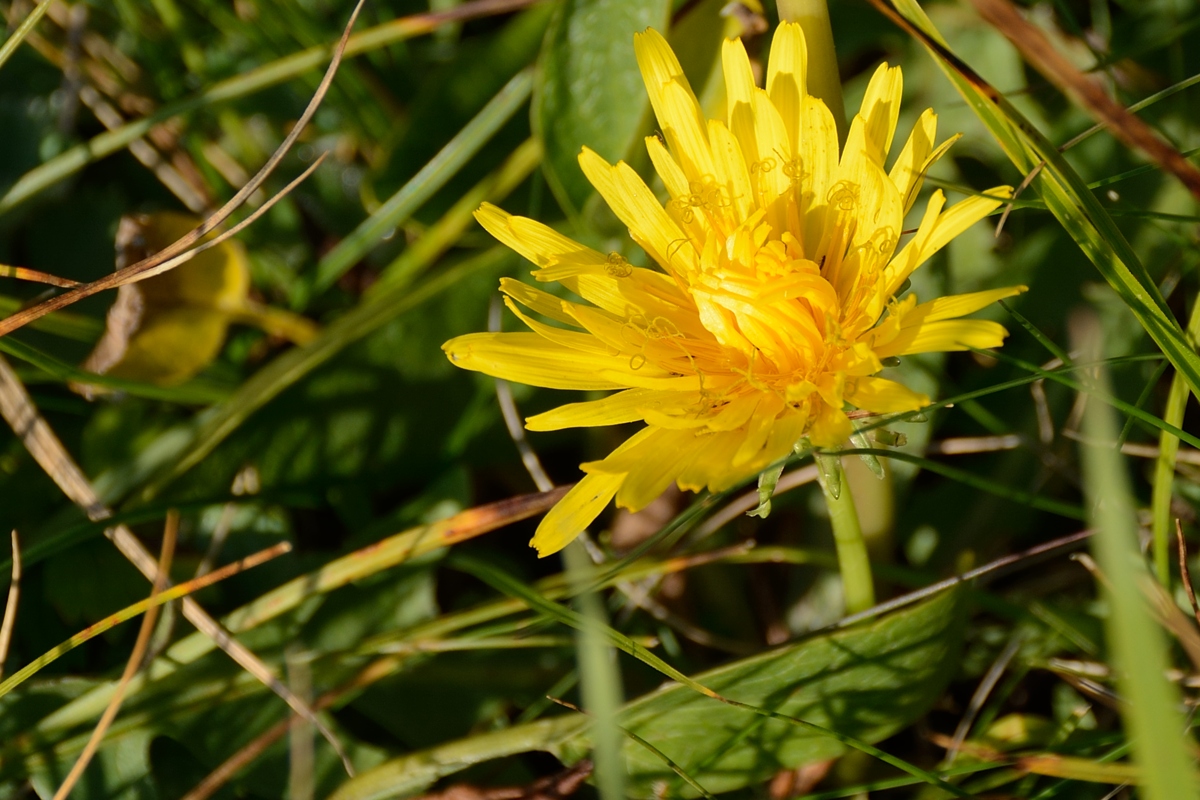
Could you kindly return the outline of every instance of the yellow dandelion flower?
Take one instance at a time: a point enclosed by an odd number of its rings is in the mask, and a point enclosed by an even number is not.
[[[535,279],[560,283],[587,303],[565,301],[517,280],[502,280],[506,303],[531,331],[518,333],[476,333],[455,338],[443,346],[453,364],[500,378],[546,388],[613,391],[601,400],[571,403],[526,420],[533,431],[642,422],[646,425],[606,458],[581,465],[585,476],[545,517],[531,543],[542,556],[558,551],[590,524],[611,501],[636,512],[675,482],[682,490],[724,490],[761,472],[806,436],[815,446],[838,447],[853,432],[846,407],[881,413],[911,411],[929,404],[929,398],[879,375],[886,359],[907,354],[998,347],[1007,334],[996,322],[957,319],[1025,289],[1012,287],[920,302],[913,296],[898,297],[912,271],[1011,195],[1004,186],[946,208],[942,192],[934,192],[915,233],[902,245],[903,223],[928,169],[953,141],[935,147],[936,115],[927,109],[890,169],[885,164],[897,123],[902,88],[900,69],[883,65],[875,72],[840,154],[834,119],[824,103],[806,93],[806,48],[800,25],[783,23],[774,35],[764,89],[757,87],[741,41],[727,40],[722,53],[728,112],[726,121],[705,119],[676,57],[661,35],[650,29],[636,37],[636,55],[663,136],[646,139],[650,157],[671,198],[664,206],[627,163],[610,164],[586,147],[578,158],[584,174],[662,272],[633,266],[620,255],[599,253],[537,222],[485,204],[475,215],[489,233],[536,265]],[[542,323],[521,307],[557,324]]]

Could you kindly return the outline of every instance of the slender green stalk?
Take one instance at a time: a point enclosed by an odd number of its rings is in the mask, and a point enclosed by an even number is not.
[[[1176,459],[1180,443],[1179,438],[1166,431],[1161,431],[1159,442],[1159,453],[1155,466],[1151,508],[1152,512],[1153,550],[1156,576],[1162,585],[1170,587],[1171,539],[1171,503]],[[1172,380],[1162,419],[1166,423],[1178,428],[1182,427],[1184,414],[1190,392],[1185,378],[1177,371]],[[1188,325],[1187,334],[1193,345],[1200,341],[1200,295],[1198,295]]]
[[[804,33],[808,56],[806,81],[809,94],[823,101],[830,110],[836,123],[839,141],[844,144],[848,132],[848,128],[836,53],[826,0],[777,0],[780,19],[799,23]]]
[[[817,455],[819,481],[829,510],[843,586],[847,614],[855,614],[871,608],[875,603],[873,579],[866,542],[863,536],[852,494],[838,455]]]
[[[592,720],[593,757],[597,789],[602,800],[625,800],[625,773],[623,761],[624,734],[616,719],[623,701],[621,682],[614,651],[603,631],[609,625],[601,594],[586,588],[594,566],[581,541],[577,540],[564,549],[563,556],[569,580],[583,592],[576,597],[576,605],[580,615],[592,624],[575,629],[581,694],[584,708]]]
[[[42,0],[27,16],[3,44],[0,48],[0,67],[6,64],[16,50],[24,41],[48,10],[51,4],[51,0]]]
[[[1111,411],[1101,403],[1090,402],[1084,417],[1085,444],[1082,448],[1083,484],[1092,512],[1092,523],[1097,532],[1091,543],[1103,575],[1108,604],[1107,632],[1111,655],[1117,669],[1118,686],[1126,702],[1120,708],[1140,773],[1138,796],[1151,800],[1183,800],[1199,796],[1184,720],[1179,711],[1181,700],[1178,690],[1163,676],[1169,666],[1168,641],[1146,606],[1141,586],[1151,580],[1137,547],[1137,523],[1126,470],[1119,453],[1108,444],[1118,435]],[[1099,324],[1092,319],[1076,319],[1074,340],[1086,353],[1100,350]],[[1102,390],[1106,390],[1107,376],[1101,369],[1094,383]]]

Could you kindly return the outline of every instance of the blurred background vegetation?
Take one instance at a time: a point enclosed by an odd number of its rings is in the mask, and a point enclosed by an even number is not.
[[[453,369],[439,348],[451,336],[514,322],[494,306],[499,276],[526,278],[530,266],[496,245],[469,217],[483,199],[644,263],[573,164],[582,143],[648,171],[640,137],[653,131],[632,52],[633,30],[668,29],[699,96],[719,109],[719,40],[740,35],[762,63],[777,9],[715,0],[370,0],[320,110],[247,208],[260,205],[326,152],[315,173],[233,241],[133,296],[104,291],[0,339],[8,399],[27,396],[95,490],[91,502],[62,491],[69,467],[48,470],[9,425],[0,430],[0,528],[18,531],[23,566],[6,676],[73,635],[149,594],[150,584],[106,537],[101,505],[155,552],[170,508],[180,515],[171,579],[181,582],[284,541],[292,552],[195,594],[322,721],[362,777],[350,780],[333,746],[273,691],[196,633],[178,606],[165,605],[117,717],[72,798],[395,797],[461,784],[455,797],[586,796],[586,725],[546,697],[579,703],[577,645],[570,628],[536,597],[566,597],[561,564],[528,549],[537,496],[461,518],[459,512],[537,491],[505,425],[493,380]],[[994,582],[881,620],[854,641],[823,637],[783,649],[786,662],[744,660],[836,622],[842,613],[828,521],[811,470],[798,461],[766,520],[721,511],[737,495],[700,501],[671,492],[641,514],[604,517],[595,552],[611,568],[602,594],[611,626],[689,675],[733,663],[721,692],[839,729],[925,769],[955,769],[960,791],[1023,798],[1136,796],[1137,773],[1104,768],[1130,749],[1105,621],[1112,611],[1091,572],[1063,555],[1027,564]],[[45,0],[45,15],[0,71],[0,262],[86,283],[161,247],[234,195],[279,146],[311,99],[352,8],[345,0]],[[1162,419],[1173,373],[1128,307],[1040,201],[1035,183],[997,231],[996,217],[962,235],[913,279],[921,298],[1022,283],[1031,291],[992,314],[1013,332],[1000,357],[968,353],[904,359],[905,382],[942,400],[978,394],[891,427],[905,438],[883,481],[847,458],[887,598],[1085,528],[1079,454],[1085,394],[1029,372],[1071,346],[1067,322],[1081,308],[1099,315],[1114,395]],[[624,724],[661,753],[626,739],[630,797],[698,795],[660,756],[706,789],[743,797],[952,796],[879,760],[785,725],[772,728],[674,696],[631,708]],[[135,644],[137,621],[105,630],[0,697],[0,797],[53,797],[96,726]],[[1191,85],[1200,70],[1200,8],[1191,0],[1039,0],[1023,11],[1076,66],[1096,76],[1123,105]],[[927,106],[940,113],[940,135],[964,134],[927,183],[956,196],[1024,178],[925,49],[867,2],[845,0],[831,9],[848,108],[854,108],[881,60],[904,66],[903,132]],[[1129,242],[1185,327],[1198,286],[1197,206],[1181,184],[1102,131],[1065,152]],[[1094,124],[964,1],[923,4],[952,49],[1001,92],[1056,146]],[[1162,472],[1159,429],[1123,411],[1109,452],[1124,452],[1145,542],[1155,484],[1190,541],[1200,497],[1200,453],[1186,443]],[[579,463],[607,451],[626,431],[536,433],[528,440],[556,485],[577,480]],[[1180,152],[1200,146],[1195,90],[1171,92],[1139,114]],[[657,689],[664,675],[627,657],[615,662],[630,701]],[[58,292],[28,281],[4,280],[0,308],[6,314]],[[1170,679],[1195,696],[1188,636],[1175,628]],[[561,393],[510,387],[523,416],[560,404]],[[392,534],[454,518],[392,548],[369,548]],[[34,4],[5,2],[11,32]],[[1183,598],[1172,549],[1170,597]],[[1172,424],[1196,432],[1194,407]],[[874,661],[898,636],[908,648]],[[620,558],[649,541],[643,561]]]

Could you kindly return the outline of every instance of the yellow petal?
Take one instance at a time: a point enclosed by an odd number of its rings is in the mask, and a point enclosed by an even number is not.
[[[735,397],[712,416],[708,417],[708,428],[713,431],[729,431],[740,428],[748,422],[758,405],[762,395],[756,393],[752,393]]]
[[[1012,196],[1012,188],[1007,186],[999,186],[988,190],[981,196],[975,196],[957,203],[944,212],[939,218],[936,226],[924,248],[924,260],[939,250],[976,222],[984,218]]]
[[[920,316],[923,323],[956,318],[975,312],[998,301],[1027,291],[1027,286],[1013,286],[972,293],[942,297],[917,306],[910,314]]]
[[[927,406],[930,401],[928,396],[911,390],[899,383],[879,377],[865,377],[854,380],[852,390],[847,393],[847,401],[861,409],[878,413],[895,413],[915,410]]]
[[[484,203],[475,213],[476,220],[497,239],[533,263],[544,268],[564,261],[582,264],[604,265],[607,257],[565,236],[537,221],[512,215],[489,203]]]
[[[739,480],[743,480],[761,472],[790,454],[798,440],[805,434],[808,418],[807,409],[788,409],[773,421],[766,442],[756,456],[740,466]]]
[[[452,363],[460,367],[504,379],[535,386],[560,389],[601,390],[627,388],[612,377],[601,377],[602,372],[615,376],[628,367],[623,359],[591,354],[552,343],[536,333],[474,333],[454,338],[443,345],[443,349]]]
[[[919,181],[921,167],[935,147],[937,124],[937,116],[932,109],[926,109],[918,119],[898,157],[889,172],[889,176],[893,181],[899,191],[907,200],[910,190]]]
[[[588,267],[605,266],[608,262],[608,256],[575,241],[544,224],[529,218],[511,215],[507,220],[509,229],[520,246],[509,245],[522,254],[531,253],[536,257],[530,259],[543,268],[559,265],[580,265]]]
[[[904,211],[906,215],[912,207],[923,184],[924,178],[930,167],[940,159],[962,135],[957,133],[935,148],[937,121],[937,116],[932,109],[926,109],[918,120],[889,174],[904,199]]]
[[[706,487],[713,491],[721,491],[741,481],[741,475],[732,472],[731,463],[733,456],[743,439],[743,434],[739,431],[729,431],[704,436],[699,439],[700,447],[690,463],[682,469],[676,481],[681,489],[698,492]]]
[[[536,333],[548,341],[565,348],[597,356],[613,356],[612,348],[603,341],[591,334],[578,331],[566,330],[537,321],[520,310],[510,298],[504,297],[505,304],[523,323]]]
[[[722,46],[722,64],[726,90],[726,100],[728,108],[727,124],[730,129],[734,131],[734,117],[737,107],[741,105],[749,107],[756,87],[752,69],[745,48],[740,39],[726,39]],[[743,152],[747,149],[747,142],[741,141]]]
[[[879,66],[870,81],[861,106],[860,114],[866,122],[866,139],[882,165],[890,151],[899,113],[902,91],[902,75],[899,67],[891,68],[885,63]]]
[[[885,269],[884,296],[889,297],[895,294],[903,283],[927,258],[924,254],[925,248],[936,226],[945,201],[944,195],[940,189],[934,191],[930,197],[917,231],[913,237],[892,259]]]
[[[745,437],[734,456],[732,464],[735,468],[746,464],[756,457],[766,443],[777,415],[783,410],[784,404],[775,394],[764,394],[754,415],[747,425]]]
[[[803,242],[807,256],[812,259],[816,247],[820,241],[824,225],[824,214],[812,212],[825,206],[833,183],[833,175],[839,161],[838,138],[836,124],[831,112],[819,99],[809,96],[804,99],[804,126],[800,147],[800,156],[803,169],[801,176],[801,203],[804,216]]]
[[[669,272],[679,274],[684,273],[683,253],[691,254],[690,243],[638,175],[623,162],[613,167],[593,151],[585,147],[579,157],[579,162],[586,176],[614,213],[629,228],[631,236],[649,255]]]
[[[668,83],[662,89],[662,111],[659,115],[659,120],[672,151],[690,182],[699,182],[714,175],[711,151],[707,136],[707,124],[691,91],[676,83]]]
[[[616,499],[618,505],[635,512],[644,508],[656,499],[680,474],[697,453],[703,440],[697,438],[692,431],[652,428],[653,433],[638,447],[625,453],[621,463],[629,467],[625,480],[617,494]]]
[[[555,296],[512,278],[502,277],[500,281],[500,291],[535,312],[555,320],[575,327],[577,324],[573,318],[563,310],[563,301]]]
[[[773,38],[768,64],[766,88],[772,102],[778,111],[787,131],[793,152],[798,152],[802,123],[802,110],[806,89],[807,51],[801,25],[794,23],[784,22],[779,25]]]
[[[834,408],[821,402],[819,405],[808,434],[810,441],[817,447],[839,447],[847,440],[853,431],[853,427],[845,413],[839,408]]]
[[[983,195],[969,198],[954,205],[943,213],[938,213],[941,209],[944,198],[939,189],[931,196],[928,208],[916,235],[896,256],[888,267],[888,295],[893,294],[907,277],[918,267],[965,230],[1000,206],[1012,193],[1011,187],[1001,186],[989,190]]]
[[[588,474],[578,483],[550,510],[540,523],[530,544],[537,550],[539,557],[545,557],[559,551],[573,540],[595,520],[613,498],[624,480],[624,475],[602,474]]]
[[[668,192],[672,198],[677,198],[688,194],[688,180],[682,169],[658,136],[650,136],[645,139],[648,152],[655,170],[662,180]]]
[[[874,348],[877,355],[881,358],[928,352],[942,352],[999,347],[1007,335],[1005,328],[995,322],[984,320],[946,320],[923,324],[912,328],[902,329],[897,337],[884,345]]]
[[[712,149],[717,181],[725,188],[726,198],[730,205],[734,225],[739,224],[751,213],[753,200],[751,193],[751,185],[747,165],[739,143],[726,126],[717,120],[709,120],[709,139]]]
[[[579,427],[599,427],[632,422],[644,419],[643,408],[684,403],[695,396],[690,393],[665,393],[644,389],[629,389],[598,400],[568,404],[526,419],[526,429],[533,431],[548,431]]]

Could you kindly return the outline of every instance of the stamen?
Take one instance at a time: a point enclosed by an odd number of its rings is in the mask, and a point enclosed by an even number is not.
[[[618,253],[611,251],[607,258],[604,269],[609,276],[616,278],[623,278],[628,277],[633,274],[633,267],[625,258]]]

